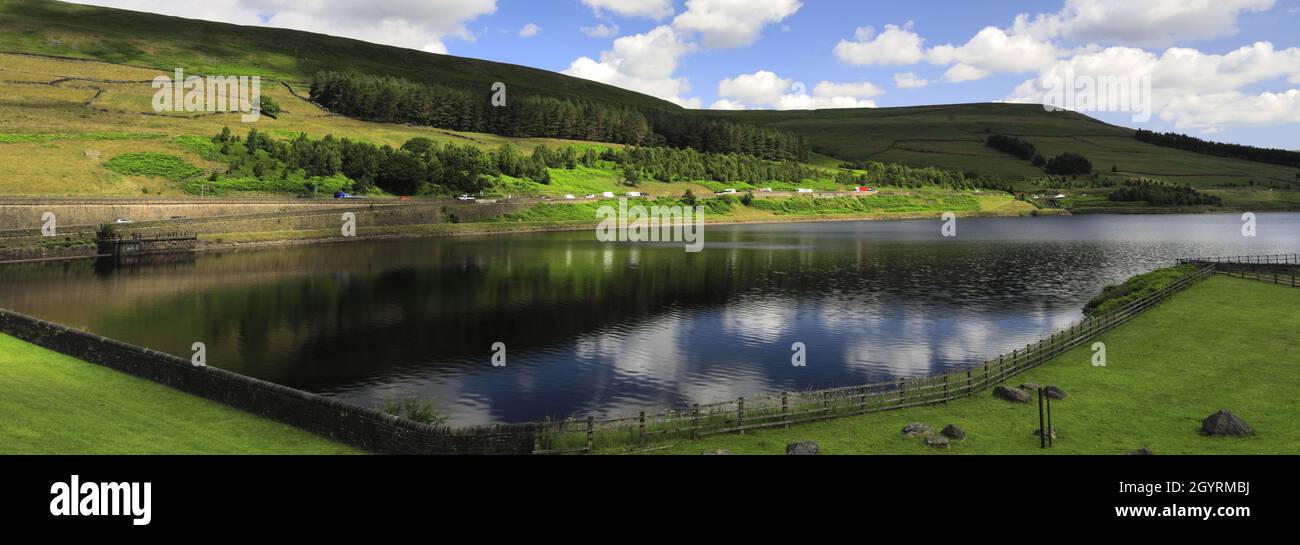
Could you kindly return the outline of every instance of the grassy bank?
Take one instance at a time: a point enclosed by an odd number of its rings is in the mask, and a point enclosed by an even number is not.
[[[284,424],[280,424],[147,381],[59,354],[0,334],[0,450],[0,454],[347,454],[359,451]]]
[[[1300,290],[1238,279],[1214,277],[1098,339],[1106,344],[1107,366],[1093,367],[1091,346],[1082,346],[1015,379],[1015,383],[1057,384],[1069,393],[1069,400],[1054,403],[1054,426],[1060,431],[1053,450],[1041,451],[1037,446],[1037,406],[1004,402],[987,393],[941,406],[907,409],[796,427],[706,438],[694,443],[678,442],[654,453],[693,454],[724,448],[739,454],[782,454],[787,442],[815,440],[830,454],[1121,454],[1145,446],[1160,454],[1300,454],[1300,430],[1292,424],[1300,415],[1293,393],[1300,387],[1300,343]],[[938,429],[952,422],[966,430],[970,437],[945,451],[926,447],[917,439],[904,438],[899,431],[910,422],[921,422]],[[1253,437],[1235,439],[1202,437],[1198,433],[1200,421],[1219,409],[1231,410],[1257,430]]]

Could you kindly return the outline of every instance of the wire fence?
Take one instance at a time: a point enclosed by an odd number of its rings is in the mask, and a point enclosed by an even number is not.
[[[793,425],[926,405],[933,405],[973,396],[1004,383],[1016,375],[1040,365],[1128,321],[1177,293],[1213,275],[1216,269],[1214,262],[1183,260],[1197,265],[1194,272],[1161,289],[1102,315],[1087,317],[1073,325],[1035,343],[962,371],[927,377],[903,379],[889,382],[741,398],[718,403],[694,404],[687,408],[654,414],[640,413],[637,417],[614,419],[572,419],[536,423],[534,454],[592,453],[600,446],[619,446],[642,449],[650,442],[671,439],[697,439],[712,435],[770,428],[787,428]]]

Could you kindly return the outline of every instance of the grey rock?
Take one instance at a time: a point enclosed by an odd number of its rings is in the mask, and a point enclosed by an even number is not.
[[[1066,392],[1060,388],[1054,385],[1045,386],[1045,394],[1053,400],[1064,400],[1069,396]]]
[[[727,449],[719,449],[703,453],[703,455],[734,455],[731,451]]]
[[[961,428],[953,424],[949,424],[939,433],[943,436],[953,440],[964,441],[967,436],[966,432]]]
[[[924,443],[928,446],[941,449],[947,449],[951,446],[948,438],[940,435],[929,435],[924,438]]]
[[[812,441],[800,441],[802,442],[791,443],[786,446],[786,455],[819,455],[819,448],[818,444]]]
[[[1209,436],[1245,436],[1253,433],[1253,429],[1240,418],[1225,410],[1221,410],[1203,421],[1201,434]]]
[[[998,398],[1017,403],[1029,403],[1032,397],[1027,393],[1018,389],[1009,388],[1005,386],[996,386],[993,391],[993,395]]]
[[[912,437],[931,434],[933,433],[933,429],[929,426],[922,423],[910,423],[902,429],[902,434],[908,437]]]
[[[1151,449],[1147,447],[1142,447],[1144,448],[1137,449],[1129,452],[1128,455],[1154,455]]]

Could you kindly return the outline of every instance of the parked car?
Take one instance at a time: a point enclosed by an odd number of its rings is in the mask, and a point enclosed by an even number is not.
[[[760,190],[761,192],[772,193],[773,191],[773,189],[771,188],[763,188]]]
[[[564,194],[564,199],[569,200],[573,200],[577,198],[574,195],[570,194],[566,194],[565,196]]]
[[[613,198],[616,196],[615,193],[611,192],[603,192],[601,197],[608,198]]]
[[[118,224],[131,224],[134,222],[131,220],[122,218],[118,218],[115,223]]]
[[[813,189],[802,188],[798,188],[795,192],[802,194],[810,193],[814,193]]]
[[[350,197],[353,196],[346,192],[342,191],[339,191],[335,193],[334,197],[337,199],[343,199],[352,198]]]
[[[595,199],[597,195],[593,194],[589,194],[584,197],[586,199]]]
[[[629,197],[643,197],[644,195],[643,193],[639,192],[628,192],[627,195]]]
[[[721,191],[717,192],[717,194],[736,194],[737,190],[732,188],[728,188]]]
[[[466,195],[461,195],[457,197],[457,200],[462,201],[475,201],[476,199],[475,197],[465,194]]]

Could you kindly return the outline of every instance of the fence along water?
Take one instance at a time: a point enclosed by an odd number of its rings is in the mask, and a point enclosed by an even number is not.
[[[1196,265],[1195,272],[1157,291],[1103,315],[1089,317],[1038,342],[961,372],[881,383],[743,398],[719,403],[696,404],[684,409],[617,419],[577,419],[459,429],[436,428],[217,369],[191,367],[185,360],[0,309],[0,331],[48,348],[200,395],[376,452],[399,453],[558,454],[595,452],[597,444],[645,447],[650,440],[699,438],[711,435],[780,427],[904,408],[943,403],[979,394],[1125,323],[1173,295],[1217,273],[1292,286],[1298,285],[1294,269],[1288,276],[1273,269],[1251,272],[1231,267],[1300,266],[1300,254],[1187,259],[1180,263]]]
[[[591,453],[598,443],[645,448],[651,440],[696,439],[711,435],[781,427],[918,406],[939,404],[975,395],[1002,384],[1011,377],[1038,366],[1126,322],[1175,294],[1213,275],[1216,266],[1209,262],[1197,262],[1195,272],[1159,290],[1103,315],[1087,318],[1040,341],[967,370],[934,376],[863,385],[750,397],[710,404],[694,404],[689,408],[649,415],[644,412],[635,417],[603,420],[591,418],[537,423],[535,454]]]

